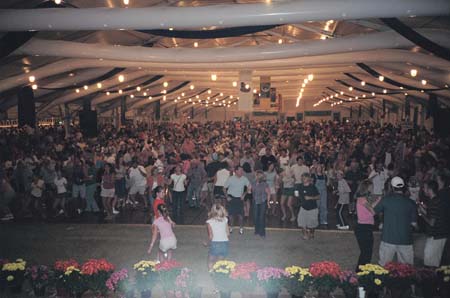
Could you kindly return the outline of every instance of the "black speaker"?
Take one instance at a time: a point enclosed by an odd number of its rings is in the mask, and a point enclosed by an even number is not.
[[[89,138],[96,137],[98,133],[97,128],[97,112],[95,111],[81,111],[80,110],[79,115],[80,128],[83,135],[84,136]]]
[[[450,117],[450,109],[447,108],[445,109],[438,108],[435,112],[435,116],[433,118],[434,130],[437,136],[446,137],[450,136],[450,125],[449,121]]]
[[[32,88],[28,86],[21,88],[18,94],[18,121],[19,127],[26,125],[34,128],[36,125],[36,118],[35,105],[34,94]]]

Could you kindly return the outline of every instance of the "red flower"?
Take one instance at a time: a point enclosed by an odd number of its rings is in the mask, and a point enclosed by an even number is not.
[[[56,271],[65,272],[68,267],[73,266],[76,268],[78,268],[80,267],[77,261],[73,260],[74,259],[70,259],[68,260],[59,260],[55,262],[54,267],[54,268]]]
[[[396,278],[413,278],[416,274],[416,270],[412,265],[393,262],[390,262],[385,265],[385,269],[389,271],[390,276]]]
[[[81,273],[87,275],[91,275],[99,273],[100,271],[109,272],[114,270],[114,265],[108,262],[104,259],[90,259],[84,263],[81,268]]]
[[[240,279],[249,280],[253,277],[252,276],[251,274],[257,272],[258,268],[257,264],[254,262],[251,262],[247,263],[243,263],[237,264],[231,273],[230,276],[231,279]]]
[[[156,271],[168,271],[177,268],[181,268],[182,266],[182,264],[174,260],[168,260],[166,261],[165,261],[156,265],[155,267]]]
[[[341,273],[341,269],[339,265],[337,263],[329,261],[322,261],[324,262],[319,262],[311,264],[309,269],[311,274],[313,277],[317,277],[330,276],[334,278],[339,278]]]

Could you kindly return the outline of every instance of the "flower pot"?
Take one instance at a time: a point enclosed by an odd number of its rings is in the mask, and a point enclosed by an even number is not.
[[[44,287],[35,287],[33,288],[34,294],[37,297],[44,297],[45,295],[46,289],[45,285]]]
[[[229,291],[221,291],[219,292],[220,294],[220,298],[230,298],[231,296],[231,292]]]
[[[329,291],[319,290],[318,293],[318,298],[329,298],[331,297],[331,293]]]
[[[278,298],[279,294],[279,292],[266,292],[266,294],[267,298]]]
[[[22,290],[22,284],[17,284],[15,285],[11,285],[8,287],[10,292],[10,293],[15,294],[20,294]]]
[[[141,298],[151,298],[152,294],[152,291],[150,290],[144,290],[146,291],[142,291],[141,294]]]

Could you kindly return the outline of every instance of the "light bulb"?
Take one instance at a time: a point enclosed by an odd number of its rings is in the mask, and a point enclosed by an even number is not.
[[[54,0],[55,4],[59,5],[60,3],[61,5],[61,0]]]
[[[124,5],[129,5],[129,0],[123,0]]]
[[[230,95],[230,99],[233,99],[233,95]]]
[[[365,81],[361,81],[361,85],[364,86],[366,85]]]
[[[147,92],[144,92],[143,95],[146,96],[147,96]]]
[[[88,90],[88,86],[86,85],[85,84],[83,88],[85,89],[83,90]]]
[[[118,79],[120,83],[121,82],[124,82],[125,79],[123,75],[119,75]]]
[[[348,89],[350,91],[354,90],[352,89],[354,88],[350,86]]]
[[[77,94],[78,93],[81,91],[78,89],[75,90]]]
[[[307,84],[309,82],[307,78],[304,79],[304,84]]]
[[[37,84],[33,84],[32,87],[33,90],[37,90],[38,87]]]
[[[163,101],[166,101],[166,96],[163,96]]]
[[[131,93],[130,98],[134,98],[134,95],[132,94]]]
[[[250,88],[249,84],[246,84],[245,87],[245,89],[249,89]]]
[[[311,81],[314,79],[314,75],[313,74],[309,74],[308,76],[308,80]]]
[[[122,94],[123,92],[120,88],[118,92],[120,94]]]
[[[211,80],[214,81],[218,80],[217,79],[217,75],[216,74],[212,74],[211,76]]]
[[[35,76],[29,76],[29,82],[31,83],[35,82],[36,79]]]
[[[233,87],[237,87],[237,82],[235,81],[232,83]]]
[[[141,91],[141,87],[139,85],[136,89],[138,92]]]
[[[426,85],[427,83],[428,82],[424,79],[421,81],[422,85]]]
[[[196,47],[198,47],[198,42],[194,42],[194,47],[198,48]]]
[[[168,85],[168,82],[164,82],[163,85],[164,87],[168,87],[169,83]]]
[[[384,81],[384,76],[382,76],[380,75],[378,79],[380,80],[378,81]]]
[[[213,93],[212,92],[210,88],[207,92],[209,94]]]
[[[282,38],[281,40],[280,38],[278,41],[278,44],[282,44],[283,42]]]
[[[97,83],[97,88],[100,88],[98,89],[102,88],[102,83]]]
[[[220,96],[223,96],[223,93],[221,91]]]
[[[253,92],[254,93],[256,94],[257,93],[257,89],[254,89]]]
[[[108,92],[107,90],[106,95],[109,96],[110,94],[109,90]]]
[[[184,97],[185,95],[184,91],[183,93],[182,91],[181,96]]]
[[[386,94],[387,92],[387,90],[385,89],[383,89],[383,93]]]
[[[412,77],[416,77],[418,72],[417,69],[412,69],[410,70],[410,74]]]
[[[192,90],[196,87],[194,85],[190,85],[190,89]]]
[[[375,93],[373,92],[370,94],[373,96],[375,96]]]

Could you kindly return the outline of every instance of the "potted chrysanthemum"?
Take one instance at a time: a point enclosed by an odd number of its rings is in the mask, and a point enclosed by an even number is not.
[[[309,290],[311,286],[312,280],[312,276],[309,270],[309,268],[305,268],[297,266],[291,266],[285,268],[287,275],[282,282],[283,286],[288,292],[291,296],[293,298],[299,297],[303,297]]]
[[[394,262],[388,262],[384,267],[389,273],[386,277],[385,281],[387,289],[390,290],[391,298],[404,297],[411,297],[411,285],[415,282],[416,276],[416,271],[415,267],[409,264],[400,263]]]
[[[368,297],[376,297],[384,289],[385,283],[386,278],[389,273],[388,271],[379,265],[375,264],[368,264],[364,265],[360,265],[359,268],[360,271],[357,273],[359,285],[363,287]]]
[[[2,280],[6,285],[7,289],[8,287],[12,293],[20,293],[22,289],[22,285],[24,280],[26,267],[26,262],[22,259],[15,259],[17,261],[4,263],[2,267],[2,272],[1,276]]]
[[[274,298],[278,297],[280,291],[281,291],[283,279],[288,276],[287,272],[284,269],[272,267],[264,267],[257,270],[256,273],[256,280],[259,285],[266,291],[268,298]]]
[[[230,275],[232,271],[236,267],[236,263],[232,261],[224,260],[220,260],[215,263],[210,271],[211,276],[217,289],[218,289],[220,293],[220,297],[223,298],[230,297],[230,294],[233,289],[233,284],[231,278],[230,280]]]
[[[28,279],[33,289],[35,297],[41,297],[45,296],[46,289],[53,279],[53,273],[50,268],[44,265],[34,266],[28,267],[25,275]]]
[[[323,262],[312,263],[309,269],[311,274],[313,278],[313,285],[314,289],[318,291],[319,298],[324,297],[329,297],[331,293],[339,286],[340,282],[340,276],[342,271],[340,267],[337,263],[329,261],[321,261]]]
[[[88,290],[90,290],[98,297],[105,297],[107,293],[108,289],[106,286],[106,282],[114,271],[114,265],[110,263],[104,259],[90,259],[84,263],[81,268],[81,273],[83,274]]]
[[[158,274],[155,269],[156,263],[152,261],[143,260],[133,265],[135,271],[136,285],[137,288],[140,293],[141,298],[150,298],[151,296],[152,290],[158,279]]]

